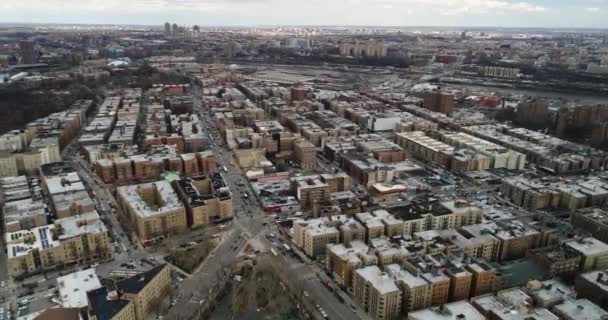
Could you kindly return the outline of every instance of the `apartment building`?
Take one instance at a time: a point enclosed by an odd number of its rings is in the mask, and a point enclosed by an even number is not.
[[[465,268],[456,266],[452,266],[445,269],[445,274],[449,277],[450,281],[449,292],[449,301],[454,301],[465,300],[469,298],[471,290],[472,280],[472,274]]]
[[[430,284],[418,274],[414,274],[402,269],[398,264],[393,264],[385,266],[385,270],[394,280],[396,284],[402,292],[403,299],[402,306],[402,313],[407,314],[417,310],[423,309],[431,306],[431,297],[432,293]]]
[[[166,265],[160,265],[150,270],[127,279],[116,281],[111,285],[87,292],[88,304],[88,308],[87,312],[90,320],[103,320],[107,319],[116,320],[145,320],[152,316],[153,312],[162,301],[168,297],[172,282],[171,273],[171,268]]]
[[[535,280],[529,281],[526,285],[526,293],[532,297],[536,306],[546,308],[550,308],[576,296],[578,290],[571,286],[563,282],[559,279],[551,279],[542,281]]]
[[[557,173],[569,173],[579,172],[589,169],[598,169],[606,164],[608,160],[608,156],[605,152],[534,131],[521,128],[513,128],[503,125],[485,125],[483,126],[472,126],[462,128],[462,131],[478,137],[504,146],[515,151],[525,154],[529,161],[535,162],[538,166],[550,171]]]
[[[355,301],[362,306],[365,311],[369,314],[372,319],[381,320],[388,320],[397,319],[401,312],[402,294],[392,278],[388,274],[383,272],[376,266],[369,266],[355,271],[353,275],[353,296]]]
[[[329,227],[318,225],[319,226],[307,229],[304,233],[304,251],[308,256],[314,257],[325,252],[326,245],[340,242],[339,241],[339,231],[334,227]]]
[[[356,219],[363,225],[366,231],[366,240],[368,243],[373,239],[381,237],[385,235],[385,224],[383,223],[381,218],[375,216],[371,213],[367,212],[362,212],[355,215]]]
[[[570,216],[570,222],[573,226],[581,229],[589,233],[594,237],[603,242],[608,243],[608,212],[600,208],[593,207],[595,208],[586,208],[573,211]]]
[[[601,307],[605,309],[608,308],[608,275],[605,269],[580,274],[576,277],[575,284],[575,291],[578,298],[584,298],[589,300]]]
[[[471,299],[471,304],[475,306],[481,313],[489,319],[504,320],[523,320],[527,319],[552,320],[559,320],[558,317],[545,308],[541,307],[534,307],[532,298],[519,288],[513,288],[500,291],[495,295],[491,294],[476,297]]]
[[[13,276],[38,272],[59,265],[77,265],[111,257],[112,249],[106,227],[96,212],[90,212],[85,214],[59,219],[52,224],[27,230],[5,233],[5,240],[7,244],[8,262],[9,273]]]
[[[207,176],[197,176],[180,180],[174,181],[173,185],[178,195],[181,202],[185,204],[188,226],[194,228],[206,225],[213,221],[220,221],[231,218],[234,214],[234,212],[231,194],[221,175],[217,172]]]
[[[500,248],[500,240],[487,232],[486,225],[482,224],[473,224],[471,225],[463,226],[456,231],[462,237],[457,237],[455,243],[466,254],[471,257],[484,259],[486,261],[497,261]]]
[[[491,162],[490,168],[497,168],[516,169],[523,170],[526,163],[526,158],[524,154],[514,151],[494,143],[463,132],[438,131],[434,134],[439,140],[455,147],[469,149],[479,153],[489,158]]]
[[[497,278],[496,271],[493,267],[488,264],[484,262],[478,262],[465,265],[466,270],[470,272],[472,276],[471,281],[471,285],[470,296],[473,297],[492,292],[495,290],[497,283]]]
[[[451,320],[455,319],[478,320],[486,320],[487,318],[481,314],[478,310],[467,301],[457,301],[459,302],[454,302],[413,312],[408,315],[408,320]]]
[[[329,185],[329,189],[330,193],[342,192],[346,192],[351,190],[352,186],[352,181],[351,177],[347,174],[343,172],[328,174],[327,173],[321,174],[321,180]]]
[[[608,318],[608,312],[603,309],[596,304],[586,299],[577,299],[575,300],[568,300],[561,304],[557,305],[553,307],[553,312],[562,320],[569,320],[592,319],[599,319]]]
[[[301,139],[294,143],[294,154],[296,161],[298,161],[302,169],[312,169],[316,168],[316,148],[313,144],[306,140]]]
[[[186,211],[184,206],[173,189],[168,181],[157,181],[157,182],[118,187],[117,190],[117,201],[126,219],[130,222],[138,236],[144,242],[184,231],[187,227]]]
[[[318,203],[330,200],[330,189],[328,184],[322,181],[320,176],[316,175],[311,176],[304,176],[291,178],[291,188],[296,194],[296,198],[300,201],[300,205],[304,208],[308,208],[312,207],[314,203]]]
[[[354,270],[367,266],[379,264],[376,256],[364,242],[356,240],[347,245],[341,244],[328,244],[326,250],[326,268],[331,271],[335,279],[337,284],[343,287],[352,287],[352,275]]]
[[[586,238],[582,238],[572,241],[566,242],[565,246],[569,247],[582,256],[580,266],[580,270],[584,272],[595,270],[605,269],[608,268],[608,244],[592,237],[588,237]]]
[[[92,166],[95,173],[106,183],[123,182],[135,180],[156,180],[160,178],[161,174],[170,171],[178,173],[187,176],[196,176],[202,174],[208,175],[217,170],[217,163],[214,155],[211,151],[206,151],[194,153],[189,153],[178,155],[173,146],[161,146],[149,151],[146,155],[135,155],[125,158],[121,157],[112,159],[98,159]]]
[[[294,235],[293,236],[294,243],[299,247],[303,249],[306,254],[312,257],[316,257],[318,255],[326,253],[326,245],[339,243],[340,239],[340,233],[337,228],[329,224],[329,219],[319,218],[321,219],[307,220],[302,220],[294,221],[293,228]]]
[[[549,247],[530,250],[528,256],[548,274],[552,276],[564,276],[573,275],[578,272],[581,264],[582,255],[574,250],[570,247],[565,245],[560,245],[553,247]]]
[[[498,255],[499,261],[504,261],[522,258],[526,256],[527,252],[532,249],[538,248],[544,245],[543,240],[543,233],[536,229],[526,226],[520,221],[515,221],[510,224],[505,226],[499,226],[493,223],[487,223],[487,230],[500,241],[500,247]]]
[[[345,245],[349,245],[353,241],[357,241],[355,240],[366,242],[366,229],[361,223],[354,219],[350,218],[345,221],[338,227],[340,234],[340,242]]]
[[[431,293],[431,305],[439,305],[447,303],[449,299],[450,287],[451,281],[449,277],[445,275],[444,271],[436,270],[432,270],[421,274],[421,277],[427,281],[430,285]]]
[[[411,152],[417,158],[423,161],[431,162],[446,168],[450,168],[450,161],[454,154],[456,148],[427,136],[424,132],[418,131],[411,132],[395,133],[395,142],[409,152]]]

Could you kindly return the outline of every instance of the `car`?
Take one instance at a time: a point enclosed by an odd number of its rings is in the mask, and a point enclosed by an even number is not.
[[[0,283],[0,287],[5,287],[6,285],[5,281],[1,281]]]

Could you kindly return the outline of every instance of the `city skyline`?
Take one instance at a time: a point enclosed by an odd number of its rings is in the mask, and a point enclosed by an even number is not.
[[[26,0],[22,1],[0,4],[0,22],[13,23],[122,24],[158,25],[166,21],[175,21],[180,24],[208,26],[307,25],[384,26],[421,26],[518,27],[599,28],[608,28],[608,20],[603,19],[608,11],[608,0],[584,0],[573,3],[569,1],[532,0],[528,1],[494,0],[490,1],[470,0],[441,1],[437,0],[378,0],[366,1],[356,0],[340,1],[332,0],[326,1],[314,0],[301,3],[294,0],[207,0],[203,1],[185,0],[137,0],[126,3],[116,0],[101,1],[95,0],[76,1],[72,0],[63,1],[57,0],[45,1]]]

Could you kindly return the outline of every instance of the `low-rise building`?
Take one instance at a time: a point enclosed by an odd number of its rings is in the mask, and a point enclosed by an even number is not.
[[[605,309],[608,308],[608,273],[604,270],[597,270],[578,275],[575,281],[575,289],[578,297],[587,299]]]
[[[496,295],[490,294],[477,297],[471,299],[471,304],[475,306],[481,313],[489,319],[504,320],[524,320],[528,319],[549,320],[558,320],[560,319],[548,310],[541,307],[535,309],[532,298],[518,288],[513,288],[498,292]]]
[[[588,232],[594,237],[601,241],[608,243],[608,212],[600,208],[593,207],[591,208],[580,209],[573,212],[570,216],[570,221],[573,226]]]
[[[484,320],[488,319],[484,316],[474,307],[467,301],[457,301],[459,302],[454,302],[409,313],[407,319],[410,320],[451,320],[455,319],[477,320]]]
[[[608,312],[592,302],[586,299],[578,299],[576,300],[568,300],[561,304],[557,305],[553,308],[553,312],[562,320],[582,320],[603,319],[608,317]]]
[[[605,243],[592,237],[582,238],[577,240],[566,242],[565,245],[569,247],[582,256],[580,266],[580,270],[584,272],[608,268],[608,244]]]
[[[66,275],[57,278],[57,288],[62,307],[69,308],[82,308],[88,306],[87,293],[89,291],[95,290],[102,287],[102,285],[96,273],[94,268],[90,268],[79,271],[76,271]]]
[[[577,294],[578,289],[576,291],[570,286],[556,279],[550,279],[541,282],[537,280],[529,281],[526,286],[527,292],[534,300],[534,302],[537,306],[545,308],[550,308],[567,300],[573,299]]]
[[[578,272],[581,265],[582,255],[568,246],[564,245],[560,245],[560,246],[541,248],[530,251],[529,256],[534,261],[548,274],[554,276],[563,275],[572,275]]]

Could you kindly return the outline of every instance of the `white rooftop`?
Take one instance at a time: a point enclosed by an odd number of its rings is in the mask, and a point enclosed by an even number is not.
[[[85,190],[84,184],[82,182],[79,176],[76,172],[71,172],[64,175],[56,176],[48,178],[46,180],[47,189],[51,195],[71,192]]]
[[[62,302],[62,306],[68,308],[80,308],[88,305],[87,292],[102,287],[100,281],[95,272],[95,268],[91,268],[80,271],[74,272],[64,276],[57,278],[58,289],[60,298]]]
[[[600,254],[608,253],[608,244],[605,243],[597,239],[592,237],[588,237],[577,241],[570,241],[565,244],[586,256]]]
[[[453,320],[462,317],[467,320],[483,320],[487,319],[468,302],[463,300],[464,301],[455,302],[443,305],[442,307],[434,307],[414,312],[412,312],[408,315],[408,319],[413,320]]]
[[[563,315],[563,319],[590,320],[597,320],[602,319],[608,316],[608,312],[607,312],[600,307],[590,301],[586,299],[580,299],[572,301],[567,301],[554,307],[555,312],[559,315]]]
[[[161,214],[168,211],[184,207],[168,181],[163,180],[161,181],[136,185],[125,186],[117,188],[117,192],[130,203],[130,205],[139,216],[145,218]],[[159,199],[159,206],[150,206],[150,204],[143,199],[139,192],[143,188],[154,188],[158,195]]]
[[[399,290],[394,281],[388,274],[383,272],[376,266],[367,266],[369,267],[362,268],[355,271],[358,274],[371,284],[373,288],[377,290],[380,294],[384,294],[394,292]]]

